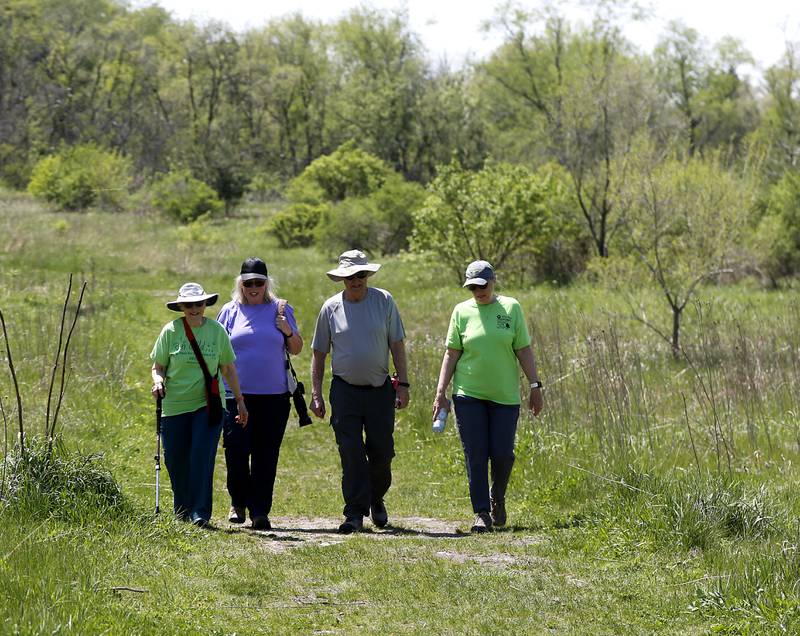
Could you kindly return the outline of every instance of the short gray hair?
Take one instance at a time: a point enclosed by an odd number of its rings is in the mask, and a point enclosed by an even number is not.
[[[242,288],[242,277],[240,275],[235,278],[231,296],[232,300],[240,304],[246,304]],[[277,299],[277,284],[275,280],[272,276],[267,276],[267,287],[264,298],[264,303],[270,303]]]

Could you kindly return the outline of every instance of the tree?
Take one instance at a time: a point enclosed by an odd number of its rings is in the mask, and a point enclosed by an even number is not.
[[[794,275],[800,271],[800,174],[793,171],[787,171],[780,180],[769,188],[767,196],[765,213],[760,220],[754,238],[755,255],[758,265],[758,271],[769,279],[773,287],[777,287],[779,278]]]
[[[680,337],[683,312],[687,305],[697,294],[702,283],[727,272],[732,272],[741,264],[742,256],[740,249],[750,226],[749,217],[752,194],[747,178],[724,168],[718,157],[698,158],[683,161],[672,158],[662,159],[649,147],[638,149],[631,160],[632,168],[617,200],[625,228],[625,247],[635,267],[660,290],[671,312],[671,328],[665,328],[661,323],[649,319],[641,308],[632,307],[633,316],[670,344],[674,356],[679,357],[681,350]],[[626,287],[632,281],[625,275]]]
[[[237,95],[233,102],[240,112],[253,146],[254,158],[259,162],[292,177],[297,175],[317,157],[324,153],[328,147],[326,136],[327,106],[330,89],[330,63],[327,53],[327,35],[321,25],[297,14],[270,22],[263,30],[249,32],[244,36],[240,59],[239,84],[236,88]],[[266,125],[270,123],[278,140],[268,140],[265,134],[269,131]]]
[[[428,186],[429,194],[422,207],[415,212],[411,249],[420,252],[435,252],[438,258],[450,267],[457,279],[461,279],[464,267],[468,262],[479,259],[488,260],[499,270],[513,256],[543,241],[557,229],[546,205],[555,182],[547,175],[534,174],[525,167],[489,161],[481,171],[473,172],[454,162],[440,168],[437,176]]]
[[[660,89],[681,119],[679,126],[686,139],[686,152],[690,157],[708,147],[730,145],[739,148],[746,134],[753,129],[757,116],[756,107],[749,84],[740,77],[738,69],[744,64],[752,64],[753,60],[736,39],[723,38],[711,53],[697,31],[679,22],[671,22],[666,33],[655,48],[654,59]]]
[[[363,8],[353,11],[336,25],[332,43],[333,56],[338,74],[334,100],[332,104],[332,124],[339,132],[338,144],[353,138],[368,151],[383,159],[409,179],[419,176],[419,166],[415,165],[415,148],[419,135],[419,106],[422,90],[425,85],[426,65],[418,35],[410,31],[406,15],[400,12],[388,13]]]
[[[508,9],[499,19],[499,26],[505,30],[507,40],[481,69],[485,80],[486,102],[493,125],[501,129],[503,142],[512,137],[518,150],[514,160],[525,160],[538,164],[554,158],[571,176],[578,204],[598,255],[605,257],[609,252],[609,244],[618,225],[612,202],[621,177],[614,172],[615,156],[626,152],[636,132],[644,129],[654,108],[653,87],[643,68],[629,53],[630,46],[625,42],[610,16],[599,12],[590,27],[573,33],[561,16],[552,12],[540,14]],[[536,33],[536,26],[544,22],[542,33]],[[506,157],[505,149],[501,148],[497,156]]]
[[[796,45],[787,42],[786,49],[782,62],[770,68],[764,73],[767,90],[766,108],[757,137],[768,152],[766,165],[767,175],[771,182],[779,180],[783,172],[788,169],[797,169],[800,164],[800,56]]]

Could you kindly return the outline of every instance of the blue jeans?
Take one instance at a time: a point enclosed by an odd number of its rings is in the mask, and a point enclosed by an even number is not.
[[[173,492],[174,514],[194,522],[210,520],[212,509],[213,477],[216,452],[222,426],[222,421],[213,426],[209,426],[207,409],[203,407],[195,411],[162,418],[162,435],[165,462],[169,474]]]
[[[490,512],[490,497],[503,501],[514,460],[514,443],[520,405],[507,405],[467,396],[454,395],[453,400],[459,434],[464,452],[471,502],[475,513]],[[492,467],[492,485],[491,494],[488,479],[489,459]]]

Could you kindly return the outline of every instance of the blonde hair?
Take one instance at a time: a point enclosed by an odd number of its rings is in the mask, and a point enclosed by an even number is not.
[[[243,288],[241,274],[235,278],[231,296],[232,300],[240,304],[247,304],[242,289]],[[264,297],[264,303],[270,303],[277,299],[277,284],[275,280],[272,276],[267,276],[267,288]]]

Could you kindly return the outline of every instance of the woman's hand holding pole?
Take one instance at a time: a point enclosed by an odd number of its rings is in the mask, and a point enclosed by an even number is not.
[[[164,375],[165,369],[159,363],[154,363],[151,370],[151,374],[153,382],[151,393],[155,398],[162,398],[165,396]]]

